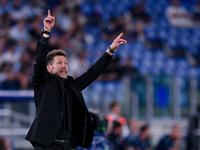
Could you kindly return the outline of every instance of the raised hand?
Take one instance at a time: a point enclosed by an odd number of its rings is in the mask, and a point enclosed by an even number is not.
[[[55,17],[50,15],[52,14],[51,13],[49,9],[48,11],[48,15],[44,20],[43,22],[44,26],[44,30],[49,31],[49,33],[55,24]]]
[[[111,47],[115,52],[119,46],[123,44],[127,44],[127,41],[121,38],[123,35],[123,33],[121,33],[113,42],[110,47]]]

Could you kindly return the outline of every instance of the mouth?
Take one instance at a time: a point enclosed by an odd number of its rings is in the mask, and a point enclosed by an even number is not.
[[[67,71],[65,70],[61,70],[60,73],[68,74],[67,73]]]
[[[66,73],[66,71],[61,71],[61,73]]]

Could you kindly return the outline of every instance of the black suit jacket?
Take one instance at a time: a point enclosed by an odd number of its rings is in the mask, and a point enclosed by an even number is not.
[[[33,85],[34,95],[34,100],[36,108],[36,116],[34,120],[26,137],[32,144],[39,143],[45,146],[49,146],[53,143],[55,138],[58,133],[61,123],[63,119],[64,105],[64,98],[66,94],[62,78],[57,77],[52,75],[47,71],[46,66],[46,56],[49,51],[48,38],[46,40],[43,36],[39,43],[38,42],[36,54],[36,62],[34,65],[34,72],[32,81]],[[89,115],[88,110],[85,104],[83,96],[81,92],[84,89],[96,79],[103,71],[109,64],[112,57],[109,54],[105,53],[89,68],[89,70],[79,77],[75,79],[69,76],[66,84],[68,85],[72,92],[72,135],[74,143],[73,147],[78,146],[85,148],[89,147],[93,139],[94,130],[93,128],[93,124]]]

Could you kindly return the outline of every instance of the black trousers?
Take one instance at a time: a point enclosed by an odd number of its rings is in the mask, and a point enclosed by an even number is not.
[[[56,144],[53,144],[47,147],[39,144],[36,144],[35,148],[34,146],[34,150],[71,150],[71,146],[64,146]]]

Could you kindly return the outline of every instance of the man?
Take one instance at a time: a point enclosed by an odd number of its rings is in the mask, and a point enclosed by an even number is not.
[[[108,114],[107,119],[109,123],[108,124],[108,130],[107,128],[106,134],[109,134],[110,133],[112,129],[112,125],[113,121],[115,121],[119,122],[122,126],[122,137],[124,138],[128,136],[129,132],[129,131],[126,119],[125,118],[121,116],[121,109],[120,104],[116,101],[114,101],[110,103],[110,109],[112,111]]]
[[[108,135],[108,139],[110,143],[110,150],[123,150],[122,141],[120,137],[121,137],[122,131],[122,125],[117,121],[113,121],[112,128],[112,132]]]
[[[166,12],[166,17],[170,24],[175,27],[190,27],[188,28],[194,27],[194,23],[191,16],[187,10],[183,7],[181,6],[180,1],[181,0],[170,0],[170,5],[167,7]]]
[[[0,150],[12,150],[12,147],[9,141],[4,137],[0,137]]]
[[[137,150],[150,150],[150,143],[149,139],[150,135],[150,129],[148,124],[143,124],[145,125],[141,126],[139,135],[136,137],[132,144],[133,144],[133,147]]]
[[[131,119],[129,122],[129,131],[130,129],[129,135],[125,138],[124,142],[124,146],[126,150],[129,150],[134,149],[133,144],[132,144],[137,137],[138,133],[139,125],[138,121],[134,119]]]
[[[85,148],[88,148],[91,144],[93,137],[94,132],[93,125],[83,98],[81,91],[94,81],[109,64],[113,54],[121,44],[127,44],[127,41],[121,38],[123,34],[121,34],[117,37],[99,60],[94,64],[91,67],[88,71],[79,77],[75,79],[69,76],[67,76],[68,72],[68,67],[67,63],[66,54],[63,50],[54,50],[49,53],[49,48],[48,41],[49,35],[55,23],[55,19],[48,9],[48,16],[43,20],[44,28],[42,31],[42,37],[37,46],[35,63],[34,66],[34,72],[32,82],[33,82],[34,98],[35,103],[36,107],[36,116],[26,137],[26,139],[30,141],[35,148],[35,150],[57,150],[64,149],[69,150],[73,147],[78,146]]]
[[[160,140],[156,148],[156,150],[179,150],[180,148],[180,144],[182,136],[181,135],[181,130],[180,126],[176,125],[175,124],[172,128],[171,133],[168,135],[163,136]]]
[[[186,150],[198,150],[199,148],[199,134],[197,134],[199,129],[200,119],[200,105],[197,105],[197,112],[193,114],[189,117],[188,127],[186,144]]]

